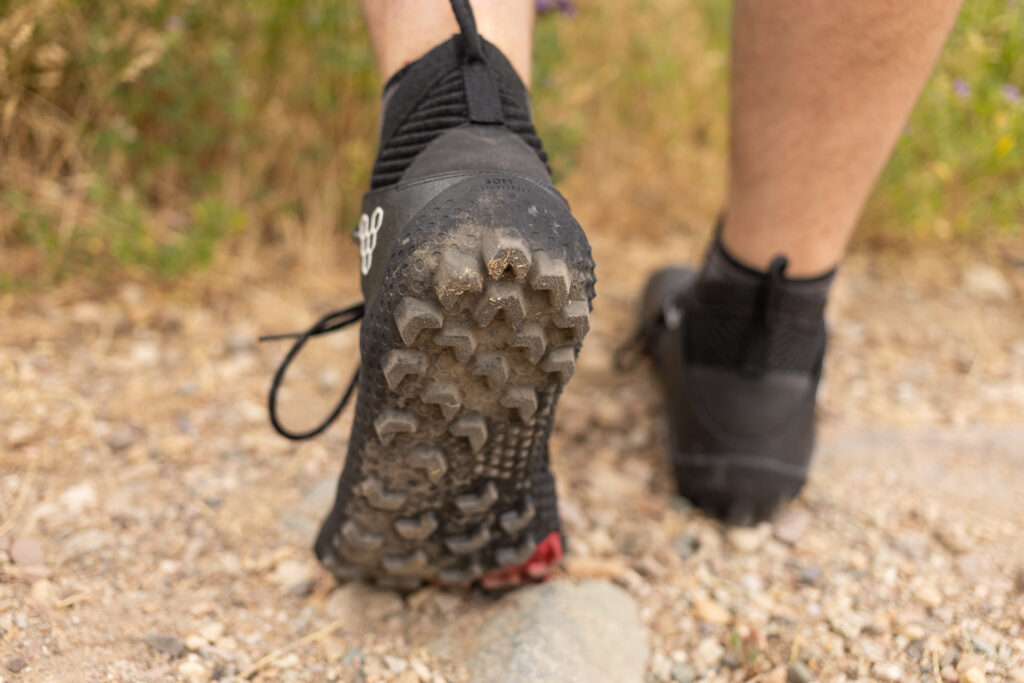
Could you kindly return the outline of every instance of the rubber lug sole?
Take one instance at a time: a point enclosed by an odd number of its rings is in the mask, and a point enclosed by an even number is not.
[[[335,505],[314,547],[321,561],[340,580],[365,579],[403,591],[427,584],[503,588],[544,579],[561,559],[563,544],[547,457],[547,441],[558,395],[575,370],[577,353],[589,327],[595,277],[588,243],[563,201],[549,189],[521,179],[489,178],[449,191],[448,201],[437,200],[402,231],[380,290],[369,304],[361,335],[362,365],[358,400],[349,450]]]
[[[783,465],[774,468],[773,462],[747,456],[714,455],[702,457],[694,456],[678,457],[674,467],[680,495],[708,514],[733,525],[751,525],[770,519],[777,509],[795,498],[806,483],[807,473],[804,469]]]

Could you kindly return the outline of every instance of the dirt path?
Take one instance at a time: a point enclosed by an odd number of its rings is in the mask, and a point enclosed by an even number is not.
[[[674,498],[661,454],[663,443],[656,390],[644,367],[626,376],[611,373],[609,355],[631,329],[631,307],[653,254],[695,253],[695,236],[683,230],[679,237],[656,236],[624,249],[605,232],[594,235],[600,277],[594,329],[564,400],[552,444],[572,551],[558,582],[594,577],[625,587],[649,635],[649,680],[916,680],[1024,680],[1024,269],[998,261],[994,271],[977,256],[853,257],[839,281],[822,413],[823,438],[811,486],[774,526],[727,532]],[[277,437],[267,424],[263,397],[283,347],[252,343],[259,333],[299,329],[322,312],[355,299],[351,277],[323,264],[277,280],[237,265],[172,288],[129,284],[97,296],[76,285],[0,302],[0,681],[209,679],[251,674],[269,680],[458,681],[469,674],[438,641],[456,639],[504,607],[482,598],[425,590],[407,599],[355,586],[338,589],[312,561],[309,546],[344,455],[347,424],[338,424],[321,440],[296,446]],[[354,334],[317,342],[295,370],[288,395],[292,420],[315,420],[341,390],[357,360]]]

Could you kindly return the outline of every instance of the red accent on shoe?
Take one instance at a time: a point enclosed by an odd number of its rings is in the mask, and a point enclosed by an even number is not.
[[[480,581],[484,588],[492,589],[516,586],[529,582],[540,582],[546,580],[555,566],[560,562],[563,555],[562,537],[559,532],[553,531],[539,544],[530,558],[522,565],[495,570],[484,574]]]

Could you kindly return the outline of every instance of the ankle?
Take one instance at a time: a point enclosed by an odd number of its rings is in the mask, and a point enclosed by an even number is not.
[[[824,310],[835,270],[810,278],[788,278],[785,274],[787,264],[785,256],[778,256],[767,271],[760,271],[743,264],[731,254],[716,235],[687,306],[687,340],[688,360],[696,364],[713,366],[758,375],[772,371],[816,371],[820,366],[825,344]]]
[[[546,156],[531,120],[531,106],[528,92],[512,66],[499,49],[486,41],[482,41],[484,61],[469,60],[462,36],[455,36],[397,72],[388,82],[384,91],[380,145],[371,180],[371,189],[378,189],[398,182],[417,156],[434,140],[447,130],[467,124],[501,125],[519,136],[535,153],[542,162],[546,162]]]

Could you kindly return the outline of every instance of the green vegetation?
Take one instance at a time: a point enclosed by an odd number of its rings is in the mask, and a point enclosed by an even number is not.
[[[910,231],[918,235],[945,238],[1001,231],[1024,232],[1024,75],[1024,3],[1004,0],[984,0],[965,3],[958,24],[901,140],[868,209],[866,222],[877,230]]]
[[[343,230],[353,222],[373,154],[378,83],[356,3],[352,0],[271,0],[198,3],[187,0],[127,0],[110,4],[81,0],[0,0],[0,250],[0,288],[15,282],[45,283],[76,272],[101,273],[135,268],[170,276],[208,263],[229,236],[293,243],[307,236]],[[723,0],[702,0],[684,15],[677,3],[633,0],[623,5],[582,2],[577,18],[544,17],[538,26],[535,89],[541,129],[559,176],[588,171],[576,164],[581,148],[621,136],[646,149],[668,148],[670,163],[683,163],[701,147],[720,157],[725,143],[723,123],[729,7]],[[943,238],[1020,231],[1024,208],[1024,31],[1024,2],[976,0],[966,4],[960,22],[868,209],[868,234]],[[594,91],[614,110],[604,116],[587,106],[598,101]],[[685,110],[685,128],[666,113]]]

